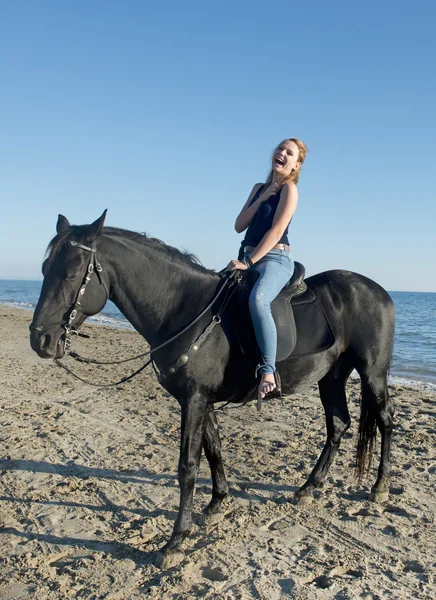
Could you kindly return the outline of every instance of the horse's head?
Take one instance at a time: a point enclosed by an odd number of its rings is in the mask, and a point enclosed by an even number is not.
[[[106,211],[92,225],[72,226],[63,215],[59,215],[56,228],[57,234],[48,246],[48,255],[43,264],[42,270],[44,278],[41,292],[30,328],[30,340],[32,349],[42,358],[61,358],[65,351],[65,341],[70,331],[77,330],[86,318],[99,312],[104,306],[108,298],[108,285],[104,282],[97,256],[98,238],[102,232]]]

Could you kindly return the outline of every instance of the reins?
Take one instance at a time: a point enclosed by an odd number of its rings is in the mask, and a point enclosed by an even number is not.
[[[108,300],[109,296],[108,289],[101,276],[102,269],[101,265],[97,260],[95,247],[89,247],[74,241],[70,240],[70,245],[90,252],[91,254],[83,282],[78,292],[68,319],[65,323],[61,322],[65,330],[65,353],[74,359],[85,364],[108,365],[121,364],[151,355],[165,347],[180,337],[192,327],[208,312],[217,301],[223,292],[227,290],[221,306],[213,316],[209,324],[196,342],[198,346],[207,336],[215,326],[221,322],[221,316],[232,296],[241,278],[241,274],[237,271],[232,271],[226,278],[215,296],[196,318],[179,332],[155,348],[130,358],[113,361],[100,361],[80,356],[71,349],[73,336],[87,336],[72,328],[73,322],[77,315],[77,311],[81,304],[80,300],[84,293],[94,271],[98,274],[100,282],[104,287]],[[97,384],[84,379],[71,370],[58,359],[53,359],[56,364],[81,381],[95,387],[110,387],[122,384],[130,380],[151,364],[158,376],[163,377],[157,370],[152,357],[145,364],[131,374],[120,379],[119,381],[107,384]],[[183,354],[175,365],[169,369],[169,375],[174,374],[177,368],[187,363],[184,359],[187,355]],[[34,327],[37,331],[42,331],[51,325],[43,327]],[[198,349],[195,344],[191,344],[190,348]]]
[[[106,384],[101,383],[99,384],[94,383],[81,377],[75,373],[65,365],[61,363],[59,359],[54,359],[54,361],[58,366],[62,367],[65,371],[81,381],[89,385],[96,387],[111,387],[119,385],[124,383],[128,381],[137,375],[152,363],[152,358],[148,361],[137,370],[132,373],[128,376],[121,378],[119,381]],[[96,363],[99,364],[118,364],[116,363]],[[134,360],[133,359],[128,360]]]

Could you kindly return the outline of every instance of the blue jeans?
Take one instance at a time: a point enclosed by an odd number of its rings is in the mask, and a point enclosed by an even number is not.
[[[276,370],[275,365],[277,345],[277,335],[275,323],[271,313],[271,303],[291,278],[294,271],[294,263],[288,251],[276,249],[272,249],[251,268],[259,272],[259,277],[250,294],[249,301],[249,309],[262,359],[259,369],[260,374],[272,373]]]

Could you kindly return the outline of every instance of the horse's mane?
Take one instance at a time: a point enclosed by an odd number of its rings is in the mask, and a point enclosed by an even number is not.
[[[111,227],[104,227],[102,234],[113,234],[126,240],[134,239],[134,241],[147,246],[152,246],[160,252],[164,252],[173,260],[182,264],[185,264],[203,272],[214,273],[216,272],[213,270],[207,269],[195,255],[184,250],[183,251],[168,245],[159,239],[150,237],[147,233],[143,232],[142,233]]]
[[[174,261],[188,266],[197,271],[214,274],[215,271],[204,267],[201,262],[195,255],[168,245],[156,238],[153,238],[144,232],[140,233],[113,227],[104,227],[101,235],[112,235],[127,240],[133,240],[138,243],[147,246],[151,246],[159,252],[163,252]],[[73,225],[62,231],[51,240],[47,248],[46,253],[45,267],[48,268],[54,259],[60,248],[63,247],[70,238],[76,237],[80,239],[86,230],[86,226],[75,226]]]

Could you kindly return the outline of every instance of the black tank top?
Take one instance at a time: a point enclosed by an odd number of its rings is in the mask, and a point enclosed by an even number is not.
[[[254,247],[258,245],[266,233],[271,229],[276,211],[280,198],[280,189],[278,193],[270,197],[260,205],[249,226],[246,232],[243,244],[244,247],[248,245]],[[288,234],[289,222],[278,243],[289,244]],[[263,184],[255,194],[249,206],[251,206],[258,198],[264,188]]]

